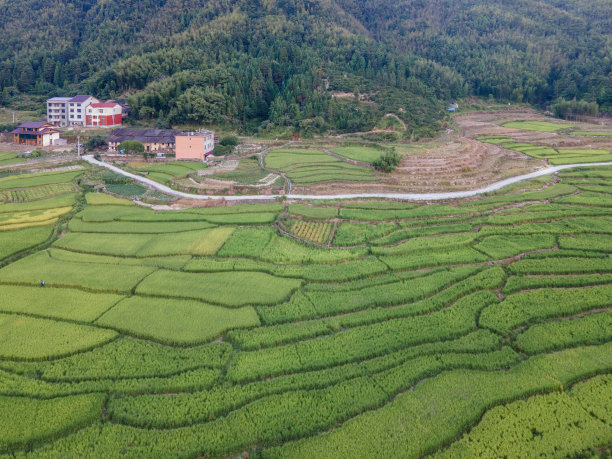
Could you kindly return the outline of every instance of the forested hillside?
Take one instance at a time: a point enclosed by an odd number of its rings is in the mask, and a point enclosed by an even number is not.
[[[601,111],[612,110],[612,66],[610,38],[612,5],[608,0],[581,1],[429,0],[247,0],[85,0],[73,4],[57,0],[0,1],[0,26],[3,42],[0,52],[0,102],[10,104],[24,94],[44,96],[87,91],[100,97],[128,97],[133,108],[133,119],[156,119],[159,126],[189,122],[207,123],[227,121],[250,130],[269,130],[280,125],[294,126],[305,132],[371,129],[382,114],[396,111],[408,123],[408,136],[431,135],[440,125],[446,102],[459,96],[474,95],[542,104],[561,98],[598,102]],[[332,98],[331,91],[360,92],[369,103]]]
[[[582,1],[578,0],[399,0],[395,1],[373,0],[336,0],[338,4],[358,20],[376,40],[386,42],[395,49],[410,52],[450,67],[464,77],[471,93],[478,95],[540,104],[559,98],[570,100],[574,98],[598,102],[602,109],[612,111],[612,49],[610,42],[612,27],[612,3],[607,0]]]

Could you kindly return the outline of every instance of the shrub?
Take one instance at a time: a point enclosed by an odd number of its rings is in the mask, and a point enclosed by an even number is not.
[[[383,154],[379,159],[377,159],[372,163],[375,168],[380,171],[388,173],[394,171],[401,161],[400,155],[393,149]]]
[[[213,148],[213,155],[216,156],[224,156],[227,154],[231,153],[232,149],[231,147],[228,147],[218,144]]]
[[[124,151],[129,154],[135,154],[144,152],[144,146],[141,142],[132,140],[127,140],[120,143],[118,147],[118,151]]]
[[[229,136],[224,137],[220,140],[219,144],[223,146],[235,147],[239,143],[238,138],[239,137],[231,135]]]
[[[93,150],[107,145],[106,144],[105,138],[99,135],[94,135],[87,140],[84,145],[86,150]]]

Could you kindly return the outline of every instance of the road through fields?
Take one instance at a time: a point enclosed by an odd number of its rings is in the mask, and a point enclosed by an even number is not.
[[[376,198],[421,201],[433,201],[455,199],[471,197],[499,190],[511,184],[555,173],[563,170],[581,167],[606,166],[612,166],[612,162],[600,162],[596,163],[571,164],[551,167],[530,173],[521,175],[496,182],[486,187],[473,190],[453,192],[423,193],[360,193],[325,195],[311,195],[289,194],[284,195],[287,199],[308,200],[348,199],[369,198]],[[95,159],[90,155],[84,155],[83,159],[91,164],[101,166],[158,190],[167,194],[183,198],[207,200],[212,199],[222,199],[236,201],[246,200],[253,201],[265,201],[283,196],[283,195],[259,195],[250,196],[242,195],[238,196],[208,195],[202,195],[187,193],[175,190],[150,179],[127,172],[120,168]]]

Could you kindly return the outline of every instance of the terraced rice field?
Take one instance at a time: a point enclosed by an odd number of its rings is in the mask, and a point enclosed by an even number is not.
[[[510,128],[525,130],[544,132],[557,132],[566,129],[570,129],[574,127],[573,125],[563,124],[544,121],[517,121],[504,124],[503,127]]]
[[[161,163],[129,163],[129,166],[137,173],[141,173],[146,172],[146,176],[151,179],[166,185],[168,185],[173,178],[187,175],[195,171],[203,169],[207,167],[204,163],[193,161],[171,161],[173,162]]]
[[[297,184],[302,184],[332,181],[378,181],[379,179],[370,168],[354,165],[318,150],[290,150],[280,149],[269,152],[265,158],[265,164],[267,168],[285,173],[290,180]]]
[[[369,163],[372,163],[383,155],[384,151],[380,149],[368,147],[356,146],[351,146],[349,147],[345,147],[335,148],[332,152],[336,154],[353,160]]]
[[[403,156],[401,164],[393,175],[404,189],[416,192],[429,192],[443,190],[457,190],[474,189],[508,176],[518,175],[534,169],[537,165],[537,161],[518,153],[511,152],[467,138],[460,138],[441,145],[436,145],[429,149],[426,154],[408,154]]]
[[[54,226],[72,210],[76,200],[76,186],[72,181],[76,176],[82,174],[80,170],[75,172],[63,173],[44,173],[13,175],[0,179],[0,246],[0,262],[14,255],[42,244],[48,241],[54,232]]]
[[[555,183],[539,181],[476,200],[431,204],[378,201],[248,205],[155,212],[120,199],[89,194],[67,216],[67,233],[49,246],[22,256],[0,269],[0,452],[37,457],[303,457],[588,457],[612,445],[612,194],[612,168],[560,172]],[[25,203],[0,204],[0,215],[31,225],[32,211],[66,208],[65,194]],[[0,248],[51,237],[36,226],[0,234]],[[280,156],[271,158],[280,169],[294,163]],[[289,232],[289,237],[277,229],[281,222]],[[10,245],[1,239],[11,233]]]
[[[587,148],[555,148],[547,146],[543,146],[526,142],[518,142],[507,137],[503,136],[484,136],[477,139],[487,143],[497,145],[503,148],[523,153],[534,158],[545,159],[554,165],[573,164],[595,162],[605,162],[612,161],[612,151],[607,149]]]
[[[0,153],[0,167],[13,165],[23,163],[25,162],[25,160],[19,157],[18,153]]]
[[[612,136],[612,132],[608,131],[573,131],[569,133],[571,134],[569,135],[583,136],[588,136],[597,137],[601,136],[603,137]]]

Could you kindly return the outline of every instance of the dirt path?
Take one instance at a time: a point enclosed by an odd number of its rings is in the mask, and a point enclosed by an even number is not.
[[[612,162],[602,162],[598,163],[592,163],[574,164],[550,167],[537,171],[496,182],[484,188],[472,190],[456,192],[422,193],[365,193],[322,195],[310,195],[286,194],[285,198],[300,200],[319,200],[342,199],[375,198],[423,201],[430,201],[456,199],[470,197],[487,193],[501,189],[511,184],[555,173],[562,170],[580,167],[605,166],[612,166]],[[254,201],[271,199],[281,197],[281,195],[235,196],[218,196],[198,195],[177,191],[159,183],[144,177],[132,174],[112,165],[99,161],[88,155],[82,158],[93,165],[101,166],[170,195],[179,197],[204,200],[221,198],[232,201],[249,200]]]
[[[383,116],[385,117],[391,117],[395,119],[403,126],[403,130],[406,131],[407,129],[406,123],[400,118],[396,114],[392,113],[388,113]]]
[[[368,135],[372,134],[390,132],[398,132],[392,129],[374,129],[370,131],[358,132],[353,132],[335,135],[336,136],[329,136],[332,138],[342,138],[350,136]]]

